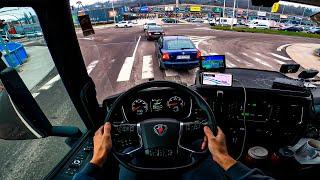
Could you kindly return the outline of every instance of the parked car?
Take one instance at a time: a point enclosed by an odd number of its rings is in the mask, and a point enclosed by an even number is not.
[[[252,29],[270,29],[270,27],[264,24],[248,24],[248,27]]]
[[[145,23],[143,29],[144,27],[144,31],[146,31],[148,28],[148,26],[156,26],[157,25],[156,22],[152,21],[147,22]]]
[[[314,28],[310,28],[308,31],[308,33],[315,33],[320,30],[320,27],[312,27]]]
[[[161,35],[162,36],[165,35],[163,28],[160,26],[149,26],[147,30],[145,31],[145,35],[148,41],[149,40],[159,39]]]
[[[200,18],[197,18],[191,21],[193,23],[203,23],[204,21],[204,20]]]
[[[168,23],[175,23],[180,22],[178,20],[171,18],[166,18],[162,20],[163,22]]]
[[[26,35],[18,34],[9,34],[10,38],[14,39],[18,39],[26,37],[24,36]]]
[[[299,32],[303,31],[303,28],[294,26],[289,26],[291,27],[285,27],[280,29],[280,30],[294,32]]]
[[[195,46],[188,36],[161,36],[155,44],[156,50],[156,56],[158,60],[159,64],[159,68],[162,70],[169,68],[178,69],[191,69],[199,66],[200,59],[201,57],[201,53]]]
[[[315,34],[320,34],[320,30],[318,30],[313,33]]]
[[[128,21],[121,21],[117,23],[116,23],[115,27],[118,28],[124,28],[133,27],[133,26],[132,22]]]

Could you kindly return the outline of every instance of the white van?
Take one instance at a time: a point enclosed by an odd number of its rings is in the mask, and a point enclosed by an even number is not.
[[[237,19],[238,18],[220,18],[215,21],[215,25],[231,25],[232,22],[234,24],[232,25],[237,25],[238,24]]]
[[[277,23],[275,21],[271,20],[267,20],[255,19],[256,20],[252,20],[247,24],[249,28],[264,29],[268,29],[277,27]]]

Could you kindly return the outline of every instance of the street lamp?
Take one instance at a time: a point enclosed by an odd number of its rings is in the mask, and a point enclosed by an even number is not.
[[[113,14],[114,23],[116,23],[116,20],[114,6],[114,0],[112,0],[112,4]]]
[[[233,29],[233,23],[235,15],[235,9],[237,0],[234,0],[233,13],[231,21],[231,29]]]
[[[300,22],[300,26],[302,23],[302,21],[306,10],[305,6],[304,9]]]

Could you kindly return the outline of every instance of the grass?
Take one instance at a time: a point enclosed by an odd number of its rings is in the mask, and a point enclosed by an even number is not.
[[[232,29],[231,30],[230,26],[213,26],[212,29],[221,30],[231,31],[242,32],[260,33],[269,34],[285,35],[290,36],[306,37],[309,38],[316,38],[320,39],[320,35],[318,34],[313,34],[302,32],[292,32],[279,30],[269,29],[254,29],[243,27],[235,27]]]

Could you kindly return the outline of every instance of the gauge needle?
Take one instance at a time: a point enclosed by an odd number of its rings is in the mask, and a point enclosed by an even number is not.
[[[139,107],[134,107],[133,106],[132,111],[136,111],[136,110],[140,109],[141,106],[137,106]]]

